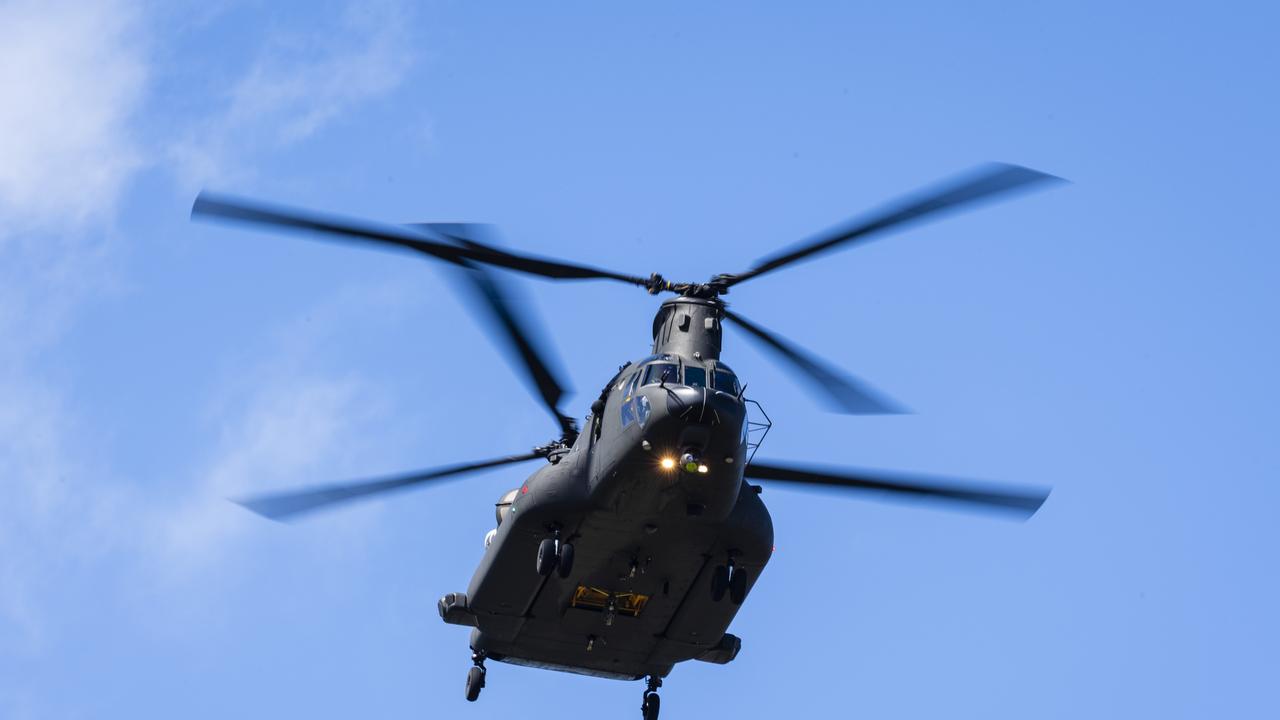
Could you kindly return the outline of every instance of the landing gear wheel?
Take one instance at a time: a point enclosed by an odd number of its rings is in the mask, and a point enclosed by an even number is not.
[[[539,546],[537,556],[537,571],[540,576],[546,577],[550,576],[557,566],[558,558],[556,550],[556,541],[552,538],[547,538],[542,540]]]
[[[477,700],[481,691],[485,684],[485,676],[486,672],[483,667],[477,665],[469,669],[466,681],[466,701],[473,702]]]
[[[735,565],[728,583],[728,589],[730,598],[734,605],[741,605],[744,601],[747,590],[747,575],[744,569]]]
[[[646,689],[643,697],[642,710],[643,720],[657,720],[660,706],[660,699],[656,691],[662,686],[662,681],[661,677],[650,675],[647,679]]]
[[[711,579],[711,597],[714,602],[718,602],[723,598],[731,583],[730,571],[727,566],[721,565],[714,569]]]
[[[643,720],[657,720],[659,716],[660,702],[660,696],[655,692],[647,692],[644,696],[644,700],[642,707]]]
[[[561,578],[567,578],[572,571],[574,559],[574,546],[570,543],[561,543],[558,559],[558,570]]]

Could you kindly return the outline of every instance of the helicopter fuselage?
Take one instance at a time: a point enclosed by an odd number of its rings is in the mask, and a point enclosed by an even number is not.
[[[694,659],[725,663],[738,654],[739,640],[725,631],[769,558],[773,547],[772,522],[757,489],[742,480],[747,451],[746,412],[737,378],[719,360],[721,306],[718,302],[682,297],[666,302],[656,318],[653,355],[623,367],[603,390],[583,431],[572,446],[550,454],[548,463],[499,503],[499,524],[465,595],[453,593],[440,600],[444,620],[473,627],[472,652],[495,660],[622,679],[665,676],[677,662]],[[546,541],[572,546],[571,568],[550,572],[539,566],[540,549]]]

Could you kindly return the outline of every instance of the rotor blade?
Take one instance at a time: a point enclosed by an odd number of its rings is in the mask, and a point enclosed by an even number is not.
[[[539,347],[538,339],[545,335],[527,312],[521,314],[516,310],[517,306],[526,304],[512,302],[512,288],[505,286],[494,274],[473,263],[459,263],[459,274],[465,278],[464,289],[482,301],[480,305],[488,310],[490,322],[502,328],[501,337],[506,338],[509,355],[525,370],[529,381],[560,426],[563,439],[571,443],[577,434],[576,422],[558,408],[566,387],[546,359],[549,354]],[[473,224],[441,223],[425,223],[413,225],[448,237],[467,247],[480,246],[475,238],[488,230],[488,226]]]
[[[941,477],[870,470],[850,469],[835,471],[792,466],[776,465],[754,460],[743,470],[746,478],[806,485],[879,492],[901,499],[939,500],[967,504],[970,509],[982,509],[1008,512],[1026,519],[1033,515],[1048,497],[1050,490],[1035,488],[1010,488]]]
[[[968,173],[913,194],[812,238],[793,249],[763,260],[746,273],[724,277],[724,284],[730,286],[808,257],[860,239],[867,239],[891,229],[927,219],[934,219],[948,212],[955,211],[1017,191],[1031,190],[1034,186],[1066,182],[1060,178],[1021,166],[998,163],[990,163]]]
[[[281,520],[329,506],[392,491],[403,489],[433,480],[446,478],[495,467],[531,460],[545,456],[541,453],[531,452],[526,454],[426,470],[383,478],[320,486],[312,489],[263,495],[233,501],[253,512],[273,520]]]
[[[216,219],[279,229],[313,233],[336,239],[404,247],[444,260],[469,260],[554,279],[611,279],[647,287],[649,280],[581,265],[546,259],[518,255],[475,243],[473,247],[462,248],[448,243],[434,241],[406,228],[320,214],[309,211],[267,205],[253,201],[201,191],[194,203],[191,214],[193,219]]]
[[[724,313],[726,319],[733,321],[791,365],[803,372],[802,378],[808,381],[810,389],[836,411],[848,414],[903,414],[908,410],[862,381],[855,379],[827,365],[818,359],[741,316],[726,309]]]

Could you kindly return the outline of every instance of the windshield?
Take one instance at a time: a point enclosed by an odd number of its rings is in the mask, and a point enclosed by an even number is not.
[[[726,367],[721,366],[716,369],[714,376],[715,389],[736,396],[739,392],[739,385],[736,377],[731,370]]]
[[[707,387],[707,374],[705,369],[701,367],[689,365],[685,365],[684,370],[684,384],[689,386],[698,387]]]
[[[678,371],[676,365],[667,363],[654,363],[645,368],[643,385],[657,384],[662,383],[674,383],[678,382]]]

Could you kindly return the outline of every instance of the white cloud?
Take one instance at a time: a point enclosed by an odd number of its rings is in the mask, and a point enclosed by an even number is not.
[[[0,215],[6,220],[0,238],[31,227],[61,229],[73,227],[110,209],[142,157],[128,125],[142,101],[147,74],[136,14],[128,4],[111,2],[77,3],[19,1],[0,6],[0,164]]]
[[[196,136],[213,140],[175,150],[170,141],[187,131],[165,127],[143,136],[140,115],[152,119],[168,111],[147,94],[158,73],[147,65],[152,42],[162,39],[151,19],[124,2],[75,3],[20,0],[0,5],[0,480],[0,645],[6,652],[38,651],[53,622],[48,606],[74,589],[74,573],[110,555],[120,574],[164,572],[165,568],[216,562],[216,551],[256,519],[222,499],[263,483],[314,480],[349,451],[343,442],[379,409],[374,389],[358,378],[305,371],[293,358],[319,340],[303,338],[247,374],[256,384],[229,391],[241,400],[223,416],[220,450],[188,479],[199,492],[158,499],[115,477],[108,458],[94,457],[79,439],[89,435],[79,424],[73,397],[47,366],[76,315],[111,283],[110,229],[121,195],[149,160],[177,159],[189,175],[237,164],[243,134],[258,138],[251,150],[299,142],[357,104],[395,88],[407,71],[409,55],[396,5],[380,5],[376,11],[352,9],[333,31],[306,38],[272,39],[245,74],[219,94],[223,104]]]
[[[0,522],[0,621],[8,620],[25,644],[38,643],[42,633],[40,601],[61,570],[106,548],[99,535],[104,517],[118,499],[113,492],[96,490],[87,497],[76,490],[76,480],[90,476],[87,459],[74,448],[77,428],[62,391],[41,362],[41,354],[64,333],[75,308],[106,283],[103,236],[83,233],[89,221],[106,221],[139,163],[140,153],[129,126],[143,99],[146,71],[137,15],[127,6],[115,3],[80,4],[21,1],[0,6],[0,214],[0,436],[0,478],[4,478],[4,505]]]

